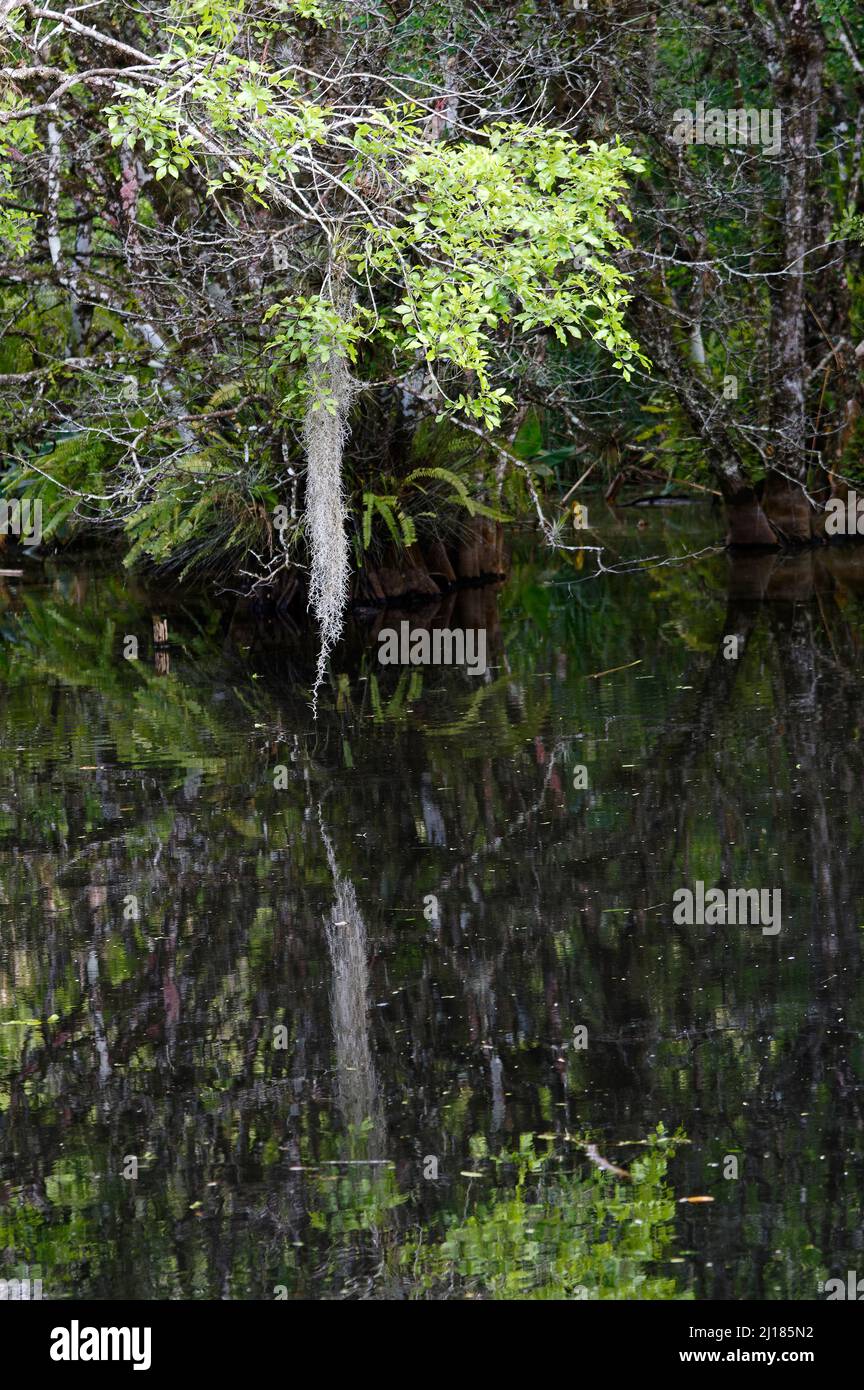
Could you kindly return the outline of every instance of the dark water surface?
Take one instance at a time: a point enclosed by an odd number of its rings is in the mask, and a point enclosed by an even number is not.
[[[42,1278],[45,1298],[512,1297],[812,1299],[824,1279],[864,1270],[862,1211],[864,836],[864,558],[853,552],[731,565],[725,554],[591,581],[570,562],[531,552],[504,588],[463,594],[449,622],[488,628],[488,678],[440,668],[413,673],[378,666],[373,633],[355,622],[314,725],[306,701],[315,648],[288,623],[152,593],[80,563],[30,571],[1,590],[0,923],[0,1277]],[[699,880],[708,886],[782,889],[782,927],[675,925],[672,893]],[[637,537],[633,512],[619,550],[677,554],[710,540],[689,516],[652,517]],[[154,663],[152,614],[168,614],[171,655]],[[123,659],[125,636],[138,635],[140,660]],[[739,635],[739,659],[723,656],[727,634]]]

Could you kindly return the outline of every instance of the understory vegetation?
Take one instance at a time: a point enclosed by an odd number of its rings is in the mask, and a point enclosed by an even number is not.
[[[576,483],[616,491],[630,477],[722,495],[733,542],[799,544],[819,535],[824,503],[861,475],[864,19],[853,0],[806,0],[789,11],[774,0],[574,6],[563,0],[467,4],[462,1],[170,0],[147,6],[108,0],[94,12],[8,0],[0,7],[0,446],[5,496],[43,502],[43,548],[102,533],[130,566],[147,564],[219,586],[307,597],[322,637],[319,678],[364,573],[372,597],[460,578],[459,549],[481,546],[464,573],[494,570],[494,532],[507,521],[530,518],[552,546],[577,543],[561,504]],[[756,123],[694,128],[682,139],[681,118],[700,109],[754,113]],[[760,139],[760,115],[771,115],[775,140]]]

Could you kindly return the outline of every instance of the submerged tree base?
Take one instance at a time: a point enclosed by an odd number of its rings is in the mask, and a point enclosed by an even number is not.
[[[775,550],[810,548],[835,542],[861,539],[855,534],[833,536],[826,534],[826,501],[840,498],[845,502],[849,489],[845,482],[835,481],[830,489],[823,487],[810,493],[802,483],[771,470],[762,484],[754,486],[747,485],[727,495],[724,500],[728,529],[725,543],[730,549]]]
[[[507,576],[503,525],[485,518],[474,518],[456,540],[436,539],[427,544],[416,543],[398,552],[394,547],[385,552],[379,561],[367,563],[357,576],[355,597],[362,602],[381,605],[398,600],[437,598],[465,584],[497,582]]]

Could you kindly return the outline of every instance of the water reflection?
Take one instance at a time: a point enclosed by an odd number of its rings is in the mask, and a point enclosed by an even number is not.
[[[862,557],[839,552],[732,564],[724,556],[586,583],[576,570],[529,554],[502,591],[468,591],[453,622],[489,628],[487,679],[378,667],[374,624],[356,623],[317,725],[305,703],[315,652],[273,618],[146,594],[109,575],[64,569],[3,591],[0,783],[0,1275],[42,1277],[46,1297],[500,1296],[812,1298],[819,1280],[862,1266],[862,872]],[[783,930],[674,925],[672,892],[699,879],[713,885],[783,888]],[[154,612],[168,620],[170,665],[151,646]],[[589,1162],[586,1141],[631,1176],[618,1179]],[[141,635],[139,661],[123,659],[124,636]],[[728,1155],[739,1158],[739,1178],[723,1177]],[[740,637],[737,660],[723,652],[729,634]]]
[[[380,1110],[377,1081],[370,1037],[370,991],[368,966],[369,946],[366,929],[353,884],[339,872],[330,838],[321,826],[321,834],[334,884],[335,902],[325,929],[332,970],[331,1003],[338,1105],[346,1132],[359,1131],[365,1126],[374,1138],[370,1148],[378,1157],[386,1144],[384,1121]]]

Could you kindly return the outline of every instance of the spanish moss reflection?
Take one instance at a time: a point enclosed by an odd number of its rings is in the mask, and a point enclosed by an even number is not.
[[[4,591],[0,755],[0,1276],[42,1278],[46,1297],[229,1298],[336,1297],[804,1298],[862,1260],[864,1005],[862,1001],[864,566],[855,552],[730,562],[723,554],[588,583],[569,562],[517,553],[509,585],[468,599],[475,622],[497,623],[482,679],[453,668],[390,668],[377,663],[375,624],[357,618],[312,723],[306,698],[317,649],[273,614],[156,596],[101,572],[57,570]],[[782,928],[675,921],[672,894],[699,881],[711,889],[782,891]],[[679,519],[657,521],[645,545],[698,548]],[[171,645],[168,668],[147,641],[155,611],[164,615]],[[122,658],[122,633],[142,637],[139,661]]]

